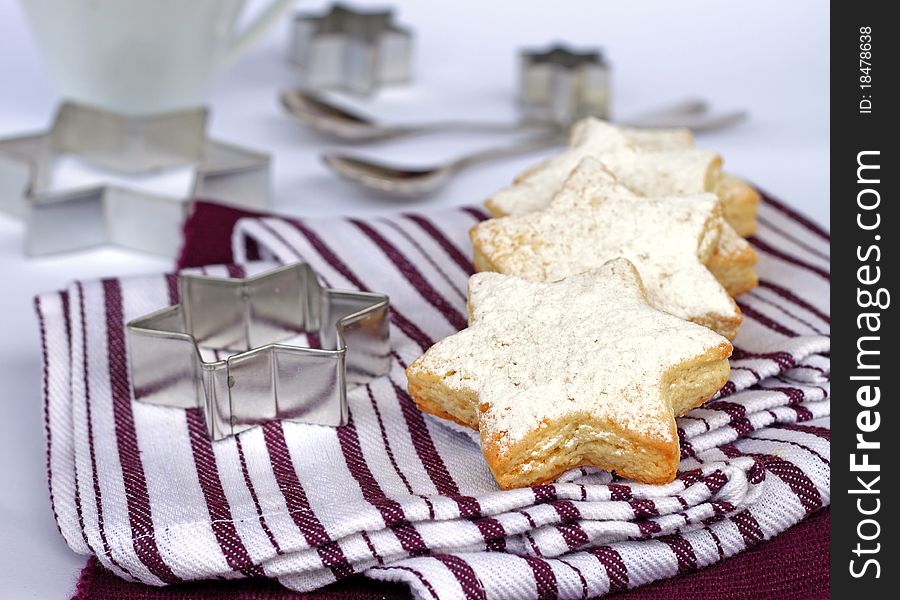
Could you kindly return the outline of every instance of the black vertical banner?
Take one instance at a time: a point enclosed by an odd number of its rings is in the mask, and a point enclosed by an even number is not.
[[[900,392],[900,363],[895,360],[898,329],[894,306],[898,263],[897,240],[900,235],[897,210],[899,173],[897,112],[900,105],[895,78],[900,65],[900,37],[889,15],[896,6],[887,2],[831,2],[831,172],[832,272],[832,493],[831,558],[832,598],[897,598],[900,568],[895,559],[900,544],[898,486],[900,482],[900,414],[897,397]]]

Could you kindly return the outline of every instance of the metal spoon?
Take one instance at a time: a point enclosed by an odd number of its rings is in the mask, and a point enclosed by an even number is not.
[[[380,123],[369,117],[341,106],[317,94],[300,90],[287,90],[280,94],[281,103],[290,114],[315,131],[340,140],[354,143],[374,141],[394,137],[437,132],[458,131],[489,133],[508,133],[532,130],[551,133],[560,125],[540,122],[496,123],[481,121],[457,121],[453,120],[403,125],[391,125]],[[721,128],[735,123],[745,118],[746,114],[741,111],[710,116],[708,104],[703,99],[689,99],[641,115],[622,124],[634,126],[666,128],[687,127],[697,131],[704,131]]]
[[[342,178],[371,189],[390,195],[403,198],[420,197],[434,192],[446,184],[451,177],[464,168],[498,158],[518,155],[549,147],[565,145],[566,137],[561,128],[553,134],[529,139],[522,143],[479,151],[450,161],[444,164],[420,168],[412,168],[386,164],[365,158],[338,154],[324,154],[322,158],[326,165]],[[630,125],[643,126],[649,122],[655,127],[684,126],[687,122],[694,131],[707,131],[729,126],[744,119],[746,115],[743,111],[709,116],[704,115],[705,106],[694,100],[645,116]]]
[[[684,113],[677,114],[655,113],[651,115],[645,115],[637,119],[632,120],[624,124],[631,127],[654,128],[688,128],[696,133],[712,131],[729,127],[746,119],[748,114],[744,111],[736,111],[709,115],[705,111],[692,114]]]
[[[515,156],[550,147],[564,145],[566,137],[560,132],[554,135],[532,138],[518,144],[492,148],[472,153],[437,166],[421,168],[411,168],[396,166],[375,162],[365,158],[334,154],[324,154],[322,158],[325,164],[342,178],[370,189],[376,190],[388,195],[403,198],[411,198],[429,195],[444,186],[450,178],[463,169],[473,165],[504,157]]]
[[[380,123],[366,116],[336,104],[317,94],[300,90],[287,90],[280,93],[281,104],[291,115],[316,132],[348,142],[366,142],[407,135],[452,131],[482,133],[510,133],[530,130],[537,131],[553,130],[556,126],[546,123],[495,123],[483,121],[457,121],[453,120],[403,125],[391,125]]]

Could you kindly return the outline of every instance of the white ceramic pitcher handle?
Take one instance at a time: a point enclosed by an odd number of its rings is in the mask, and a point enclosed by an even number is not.
[[[253,44],[293,4],[295,0],[273,0],[252,23],[234,38],[223,60],[223,67],[231,64]]]

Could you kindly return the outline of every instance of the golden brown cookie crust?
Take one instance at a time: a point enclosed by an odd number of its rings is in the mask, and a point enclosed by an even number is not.
[[[713,191],[717,194],[722,203],[725,219],[740,236],[747,237],[753,235],[756,229],[756,216],[761,197],[758,191],[741,179],[728,173],[723,173]]]
[[[619,430],[611,423],[596,422],[588,415],[558,423],[544,423],[546,427],[559,428],[561,441],[572,439],[578,428],[586,426],[609,432],[615,441],[601,446],[591,457],[579,462],[562,448],[529,461],[522,458],[534,445],[537,431],[503,453],[496,436],[482,436],[482,442],[485,458],[501,489],[508,489],[551,482],[563,473],[579,466],[600,466],[623,477],[647,483],[667,483],[674,478],[680,459],[678,449],[652,436],[638,435]],[[728,360],[732,348],[724,344],[693,361],[670,371],[673,412],[677,417],[701,405],[716,393],[727,382],[730,371]],[[444,384],[436,374],[410,369],[408,373],[410,395],[422,411],[477,431],[477,399],[470,395],[460,394]],[[616,448],[635,458],[617,459],[614,452]]]
[[[651,308],[636,269],[624,259],[604,264],[604,271],[583,274],[559,283],[537,283],[498,274],[475,275],[470,281],[470,328],[439,343],[407,368],[409,393],[420,410],[481,432],[481,444],[488,465],[502,490],[551,481],[567,470],[583,465],[597,466],[638,481],[657,484],[673,480],[679,464],[679,447],[673,418],[707,401],[728,380],[731,346],[723,337]],[[576,337],[613,336],[585,355],[573,337],[569,351],[557,348],[553,357],[543,349],[544,323],[556,322],[547,310],[571,322]],[[556,369],[571,358],[578,361],[593,360],[572,372],[590,377],[573,383]],[[593,329],[582,331],[583,313],[599,306],[611,312],[597,321]],[[634,327],[666,333],[648,336],[658,347],[650,351]],[[608,358],[626,352],[611,363],[631,365],[629,374],[609,362]],[[565,298],[578,298],[578,305],[567,304],[556,314],[556,308]],[[534,315],[536,325],[520,314]],[[658,372],[649,365],[668,365]],[[527,305],[542,306],[531,313]]]

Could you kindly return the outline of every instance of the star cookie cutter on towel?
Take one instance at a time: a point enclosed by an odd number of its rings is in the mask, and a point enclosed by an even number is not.
[[[128,322],[127,327],[130,361],[135,399],[144,403],[183,408],[202,408],[211,440],[219,440],[275,419],[339,427],[348,420],[347,389],[387,373],[390,367],[389,298],[383,294],[322,288],[311,268],[306,263],[293,263],[249,278],[224,278],[184,274],[179,279],[180,303]],[[294,345],[286,341],[305,332],[312,347]],[[237,353],[221,359],[217,352],[224,350]]]
[[[383,85],[408,83],[411,78],[412,34],[410,30],[395,24],[392,10],[360,11],[335,3],[326,14],[301,14],[295,17],[289,59],[300,67],[303,87],[311,89],[337,89],[362,95],[371,94]]]
[[[545,51],[521,50],[520,55],[520,102],[524,116],[528,120],[556,122],[561,125],[568,125],[584,117],[591,116],[608,119],[610,114],[610,69],[601,51],[596,49],[583,52],[576,51],[558,44]]]
[[[0,211],[24,220],[26,224],[25,253],[31,257],[77,250],[105,244],[174,257],[181,245],[181,227],[193,197],[207,197],[228,205],[257,210],[267,207],[269,194],[269,159],[267,155],[207,138],[205,134],[207,111],[202,108],[150,116],[127,116],[66,101],[58,108],[53,127],[48,131],[0,140]],[[136,175],[154,174],[174,167],[192,165],[192,183],[187,197],[177,197],[148,192],[117,184],[106,184],[52,190],[52,172],[57,160],[66,155],[75,156],[115,174]]]

